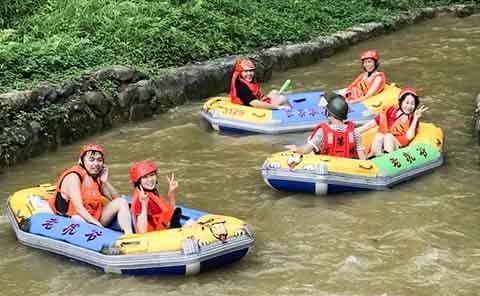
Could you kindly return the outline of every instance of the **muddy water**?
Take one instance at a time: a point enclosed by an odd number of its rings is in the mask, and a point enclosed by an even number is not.
[[[479,149],[472,135],[473,96],[479,91],[480,55],[480,15],[463,19],[439,18],[363,43],[309,67],[278,73],[263,88],[278,87],[286,79],[292,79],[291,90],[330,89],[342,87],[359,73],[358,54],[365,49],[376,48],[382,56],[381,67],[387,74],[390,82],[417,87],[423,95],[421,100],[430,108],[422,120],[436,123],[444,129],[448,144],[448,153],[445,165],[431,174],[398,186],[390,191],[320,197],[274,192],[263,183],[259,169],[266,156],[282,148],[284,144],[303,142],[307,135],[230,137],[207,132],[198,113],[202,103],[193,103],[173,110],[150,121],[124,126],[31,160],[14,168],[0,177],[1,210],[5,210],[5,200],[11,192],[36,184],[54,181],[60,172],[74,162],[81,143],[96,142],[106,145],[111,172],[111,180],[118,190],[127,195],[131,189],[127,182],[127,170],[134,161],[146,158],[153,160],[160,166],[160,191],[166,191],[164,175],[174,172],[180,182],[177,200],[182,204],[213,212],[239,217],[254,225],[257,240],[255,248],[240,263],[190,278],[128,277],[98,273],[93,269],[18,244],[4,215],[0,217],[0,245],[4,254],[0,257],[0,295],[136,295],[433,295],[477,295],[480,288],[480,246]]]

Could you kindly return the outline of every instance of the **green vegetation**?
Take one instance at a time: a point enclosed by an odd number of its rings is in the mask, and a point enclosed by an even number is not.
[[[1,0],[0,8],[0,91],[29,88],[43,80],[62,80],[70,76],[76,76],[99,67],[115,64],[129,64],[137,66],[150,74],[158,73],[159,69],[207,60],[227,55],[246,53],[259,48],[265,48],[281,44],[301,42],[364,22],[377,21],[388,21],[401,12],[412,8],[445,5],[456,3],[472,3],[476,1],[432,0],[254,0],[247,1],[231,0],[46,0]]]

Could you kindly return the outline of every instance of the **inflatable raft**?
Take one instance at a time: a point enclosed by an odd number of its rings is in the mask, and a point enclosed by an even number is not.
[[[223,266],[241,259],[255,243],[251,226],[236,218],[210,214],[200,211],[182,207],[182,225],[189,219],[195,219],[197,225],[142,234],[123,235],[119,230],[100,227],[61,216],[53,215],[46,200],[54,192],[54,187],[46,184],[36,187],[19,191],[9,197],[7,207],[7,216],[18,240],[25,245],[61,255],[93,266],[105,272],[132,275],[157,274],[168,274],[185,275],[194,274],[207,269]]]
[[[272,188],[282,191],[313,193],[319,195],[332,193],[362,191],[367,190],[385,190],[399,183],[413,179],[420,175],[427,173],[443,164],[443,133],[441,129],[432,124],[420,123],[417,134],[409,146],[397,150],[391,153],[368,160],[351,159],[314,154],[302,155],[290,152],[281,152],[273,154],[263,163],[262,174],[264,181]],[[368,148],[376,131],[372,130],[361,136],[364,146]]]
[[[323,97],[324,91],[307,92],[291,93],[286,95],[292,108],[289,110],[275,110],[263,109],[240,105],[231,103],[229,97],[215,97],[210,99],[203,105],[202,116],[214,130],[227,133],[251,133],[276,134],[306,131],[310,131],[319,123],[326,121],[325,110],[326,103]],[[385,90],[381,93],[360,103],[351,104],[348,116],[349,119],[358,125],[362,124],[370,120],[381,110],[397,103],[399,93],[400,89],[393,85],[386,85]]]

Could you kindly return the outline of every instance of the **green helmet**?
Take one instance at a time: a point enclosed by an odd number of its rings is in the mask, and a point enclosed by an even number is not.
[[[326,107],[327,111],[334,117],[339,120],[345,120],[347,119],[348,109],[348,105],[345,100],[341,95],[337,94],[333,94]]]

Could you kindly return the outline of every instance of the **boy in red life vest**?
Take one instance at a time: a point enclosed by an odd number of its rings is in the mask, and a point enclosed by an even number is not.
[[[102,227],[110,224],[111,220],[117,215],[120,226],[125,234],[132,234],[131,218],[127,201],[120,196],[108,181],[108,169],[104,163],[105,150],[101,146],[94,144],[87,144],[82,147],[80,152],[78,164],[63,172],[57,182],[56,190],[49,202],[51,208],[56,214],[69,217],[97,225]],[[106,206],[102,205],[103,195],[111,200]]]
[[[300,147],[293,145],[286,146],[288,149],[299,154],[307,154],[313,151],[317,154],[327,155],[348,158],[353,158],[366,159],[365,153],[361,141],[361,139],[352,122],[346,121],[348,113],[348,105],[343,98],[339,94],[326,93],[328,103],[326,107],[327,117],[327,123],[322,123],[316,126],[308,139],[306,144]]]
[[[237,104],[249,106],[266,109],[290,109],[290,106],[286,97],[282,95],[277,91],[273,90],[267,95],[262,95],[259,84],[256,81],[254,74],[255,66],[249,59],[242,59],[237,62],[235,66],[233,75],[231,80],[230,91],[231,102]]]
[[[383,72],[377,71],[379,64],[379,54],[373,50],[369,50],[361,54],[361,57],[360,57],[364,73],[362,73],[345,89],[339,91],[346,99],[348,103],[353,103],[360,102],[373,96],[383,91],[386,81],[385,75]]]
[[[169,177],[167,176],[168,185],[169,185],[167,196],[168,196],[168,201],[163,198],[158,192],[156,188],[157,182],[157,168],[155,164],[147,160],[143,160],[134,164],[131,168],[129,173],[130,177],[130,181],[134,184],[135,188],[132,199],[131,210],[135,226],[136,233],[142,233],[180,227],[181,208],[175,208],[175,195],[178,184],[173,174]]]
[[[428,109],[422,105],[419,107],[419,97],[415,89],[407,87],[401,90],[399,97],[399,101],[398,106],[393,106],[377,115],[374,119],[357,129],[362,133],[377,126],[379,127],[378,133],[374,137],[371,150],[368,157],[384,155],[384,152],[390,153],[401,147],[407,146],[415,136],[419,121],[424,111]]]

